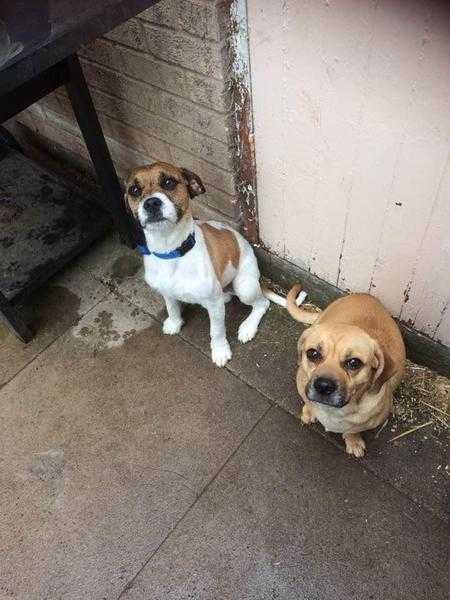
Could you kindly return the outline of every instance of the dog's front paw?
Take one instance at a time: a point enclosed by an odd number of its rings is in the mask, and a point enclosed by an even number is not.
[[[239,326],[238,334],[238,338],[241,343],[245,343],[253,339],[257,332],[258,324],[248,318]]]
[[[305,404],[302,409],[301,416],[301,420],[303,424],[308,425],[313,423],[316,422],[316,418],[310,408],[307,404]]]
[[[347,453],[356,457],[360,458],[365,455],[366,445],[363,439],[360,434],[348,434],[343,436],[344,438]]]
[[[212,360],[218,367],[222,367],[232,358],[232,353],[228,342],[225,339],[225,342],[221,342],[216,344],[211,344],[212,356]]]
[[[183,324],[183,320],[181,319],[177,320],[170,317],[166,318],[163,324],[163,333],[169,335],[175,335],[179,333],[181,329]]]

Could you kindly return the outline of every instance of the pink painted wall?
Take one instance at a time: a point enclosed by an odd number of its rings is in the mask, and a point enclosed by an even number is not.
[[[450,2],[425,0],[247,0],[248,8],[258,182],[258,202],[262,241],[273,251],[345,290],[369,291],[380,298],[393,313],[434,338],[450,346]]]

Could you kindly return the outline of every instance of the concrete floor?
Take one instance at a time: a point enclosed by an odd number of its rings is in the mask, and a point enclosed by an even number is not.
[[[449,382],[410,365],[409,384],[398,396],[397,414],[379,434],[368,435],[369,453],[361,462],[347,456],[338,437],[325,435],[320,427],[302,427],[296,417],[300,406],[294,384],[295,344],[301,329],[279,308],[271,307],[255,340],[246,346],[237,345],[236,330],[246,310],[233,301],[227,308],[227,320],[234,356],[226,369],[215,368],[209,358],[207,315],[195,306],[186,308],[187,323],[179,337],[163,336],[160,330],[162,304],[143,282],[140,259],[109,236],[30,300],[37,336],[26,348],[0,327],[0,507],[0,600],[113,599],[144,600],[238,600],[441,599],[449,597],[448,430],[437,421],[398,440],[389,441],[414,423],[426,423],[430,389],[449,394]],[[423,390],[422,403],[416,388]]]

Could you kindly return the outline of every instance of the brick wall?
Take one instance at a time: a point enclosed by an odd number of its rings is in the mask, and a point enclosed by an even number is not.
[[[229,148],[223,62],[224,42],[220,29],[216,0],[162,0],[159,4],[147,10],[81,50],[79,54],[95,105],[118,173],[123,178],[132,166],[161,159],[186,167],[200,175],[207,189],[207,193],[200,203],[234,220],[234,205],[235,191],[231,155]],[[77,155],[88,157],[64,89],[62,88],[18,116],[17,120],[26,127]]]

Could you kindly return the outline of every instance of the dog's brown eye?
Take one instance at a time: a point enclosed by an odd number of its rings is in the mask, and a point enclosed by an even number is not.
[[[348,359],[344,362],[344,367],[348,370],[350,370],[354,371],[360,369],[363,365],[362,361],[360,359],[356,358],[352,358]]]
[[[174,189],[175,188],[177,184],[176,180],[170,177],[164,177],[161,182],[161,186],[166,190],[170,191]]]
[[[314,362],[318,362],[322,358],[321,354],[318,350],[311,348],[306,351],[306,355],[309,361]]]
[[[141,192],[141,190],[139,186],[135,184],[129,187],[128,192],[131,196],[139,196]]]

